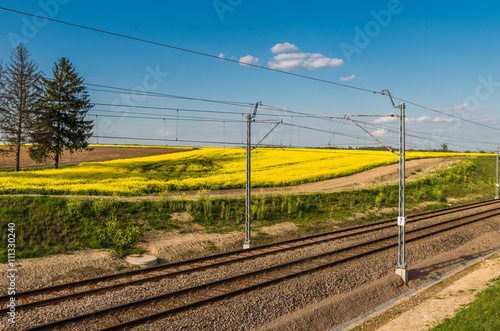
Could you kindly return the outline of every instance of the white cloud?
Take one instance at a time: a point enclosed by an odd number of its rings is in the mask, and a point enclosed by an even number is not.
[[[456,105],[452,107],[436,108],[434,109],[439,110],[448,113],[454,114],[458,114],[461,112],[467,112],[478,111],[484,108],[484,105],[473,106],[468,103],[464,103],[462,104]]]
[[[164,137],[167,136],[171,136],[175,133],[167,128],[161,128],[156,130],[156,136]]]
[[[386,116],[375,119],[373,123],[387,123],[394,122],[398,120],[398,118],[394,116],[394,117],[388,115]]]
[[[284,70],[293,69],[297,69],[303,66],[307,57],[304,53],[283,53],[285,54],[280,54],[274,57],[274,62],[272,61],[269,62],[269,66],[274,69],[286,69]]]
[[[382,128],[377,130],[373,132],[372,131],[372,135],[377,136],[375,137],[380,137],[389,135],[389,131],[385,129]]]
[[[458,110],[465,111],[469,110],[470,109],[470,105],[468,103],[464,103],[464,104],[457,105],[452,107],[438,108],[434,108],[437,110],[449,112],[454,112]]]
[[[450,122],[454,121],[454,119],[452,118],[445,118],[437,116],[438,117],[432,117],[425,115],[422,116],[417,118],[406,118],[405,122],[408,123],[427,123]]]
[[[330,58],[326,57],[319,53],[283,53],[275,56],[268,64],[270,68],[275,69],[289,70],[302,69],[307,69],[311,70],[324,68],[327,67],[334,67],[338,66],[343,65],[343,60],[336,58]]]
[[[483,105],[473,106],[468,103],[464,103],[462,104],[456,105],[451,107],[435,108],[437,110],[453,114],[458,114],[461,112],[467,112],[478,111],[484,108],[484,106]]]
[[[221,59],[224,59],[225,58],[225,54],[221,53],[220,53],[218,57]]]
[[[277,44],[271,48],[271,52],[275,54],[288,53],[293,53],[300,52],[300,50],[296,45],[286,42],[285,42],[281,44],[279,43]]]
[[[424,116],[409,118],[408,116],[405,120],[405,123],[432,123],[447,122],[451,122],[455,120],[456,119],[450,118],[446,118],[438,116],[434,117],[426,116],[428,115],[422,115]],[[373,121],[373,123],[379,124],[388,123],[399,121],[398,117],[394,116],[395,117],[384,116],[386,117],[380,117]]]
[[[352,76],[342,77],[344,76],[340,77],[341,82],[342,81],[349,81],[353,80],[356,76],[354,75],[350,75]]]
[[[240,65],[244,65],[244,66],[249,64],[258,65],[259,63],[259,59],[250,55],[246,55],[246,56],[241,57],[239,61]]]
[[[418,123],[433,122],[432,118],[429,116],[423,115],[423,116],[416,118],[406,118],[405,121],[407,123]]]

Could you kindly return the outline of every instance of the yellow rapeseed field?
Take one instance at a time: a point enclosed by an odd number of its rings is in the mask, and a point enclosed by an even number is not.
[[[82,194],[131,195],[157,194],[172,190],[207,189],[240,188],[245,186],[245,148],[203,148],[186,152],[103,162],[83,163],[77,166],[58,169],[23,171],[18,173],[10,172],[0,172],[0,193]],[[296,149],[255,149],[252,153],[252,183],[254,187],[287,186],[339,177],[356,173],[379,166],[397,163],[398,158],[389,152],[377,151]],[[469,154],[407,152],[407,159],[435,157],[464,156]]]

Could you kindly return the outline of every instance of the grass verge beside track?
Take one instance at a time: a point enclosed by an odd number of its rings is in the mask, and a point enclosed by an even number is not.
[[[433,331],[453,331],[486,330],[500,330],[500,277],[491,280],[488,288],[478,294],[475,300],[457,313],[453,318],[447,318],[439,325],[431,329]]]

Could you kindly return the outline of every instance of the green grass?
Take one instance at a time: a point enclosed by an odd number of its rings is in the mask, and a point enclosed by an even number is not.
[[[16,247],[16,258],[22,258],[39,257],[53,254],[64,253],[84,247],[99,248],[113,248],[122,255],[131,250],[140,239],[140,232],[135,223],[123,218],[118,219],[116,212],[121,206],[119,201],[104,201],[98,200],[90,201],[72,200],[64,198],[46,197],[0,197],[0,223],[2,243],[7,243],[7,231],[3,231],[11,223],[15,223]],[[1,245],[0,250],[0,262],[6,262],[7,245]]]
[[[41,196],[0,196],[0,226],[1,230],[0,262],[6,262],[7,244],[7,223],[16,223],[17,246],[17,258],[37,257],[68,252],[82,247],[115,249],[120,255],[137,250],[137,245],[144,231],[157,230],[186,232],[199,231],[200,225],[207,232],[225,233],[244,230],[244,197],[232,198],[213,198],[201,192],[197,200],[174,200],[165,195],[162,199],[133,201],[114,198],[102,199],[69,198]],[[324,194],[320,193],[305,195],[255,195],[252,199],[252,225],[256,235],[255,245],[260,240],[267,242],[272,239],[263,235],[259,237],[258,228],[285,222],[294,222],[300,230],[299,235],[330,231],[337,227],[345,227],[377,221],[396,216],[398,200],[398,188],[395,184],[382,187]],[[494,190],[494,157],[478,157],[464,160],[447,170],[442,170],[407,184],[407,207],[414,212],[449,207],[448,198],[461,199],[472,195],[478,200],[492,197]],[[173,213],[188,213],[194,222],[188,222],[172,218]],[[426,208],[420,207],[426,201]]]
[[[496,331],[500,330],[500,277],[497,278],[490,281],[491,283],[487,289],[477,294],[476,299],[466,307],[458,312],[453,318],[447,318],[439,325],[431,329],[434,331],[469,331],[473,330]]]

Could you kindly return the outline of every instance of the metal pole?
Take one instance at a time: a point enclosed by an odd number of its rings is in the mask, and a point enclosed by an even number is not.
[[[385,146],[393,153],[399,156],[399,199],[397,224],[398,228],[398,257],[396,269],[396,274],[401,276],[406,285],[408,282],[408,269],[405,260],[405,236],[406,216],[405,211],[406,207],[405,200],[405,140],[405,103],[400,103],[397,107],[395,104],[389,91],[390,90],[382,90],[382,95],[387,95],[391,102],[393,108],[397,108],[400,110],[399,119],[399,153],[395,153],[391,148],[386,145],[357,123],[351,119],[348,115],[343,115],[354,123],[381,144]],[[353,115],[356,116],[379,116],[377,115]],[[390,116],[394,117],[396,115],[392,114]]]
[[[405,205],[405,104],[401,103],[398,108],[400,109],[400,123],[399,132],[400,136],[399,157],[399,205],[398,228],[398,259],[396,272],[401,276],[407,285],[408,279],[408,270],[405,261],[405,228],[406,224]]]
[[[251,236],[251,129],[252,115],[248,114],[246,118],[247,118],[247,134],[246,157],[246,193],[245,216],[245,240],[243,245],[243,249],[247,249],[252,247]]]
[[[399,188],[398,221],[398,257],[397,266],[398,268],[402,267],[402,242],[401,238],[402,234],[402,226],[401,225],[403,209],[402,205],[403,201],[402,197],[403,195],[403,189],[402,166],[402,132],[401,109],[401,105],[399,106],[400,110],[399,131],[399,185],[398,190]]]
[[[245,221],[245,240],[243,245],[243,249],[247,249],[252,247],[251,236],[251,149],[251,122],[254,121],[258,107],[261,102],[257,102],[252,113],[246,116],[247,122],[247,133],[246,156],[246,186]]]
[[[496,180],[495,195],[495,199],[499,199],[499,146],[497,146],[496,161]]]
[[[401,131],[401,145],[400,149],[401,169],[400,168],[401,176],[401,192],[402,190],[401,197],[401,207],[400,215],[404,220],[402,227],[402,247],[401,252],[402,258],[401,262],[403,267],[406,268],[405,257],[405,233],[406,217],[405,190],[405,105],[403,102],[400,106],[401,111],[400,115]]]

